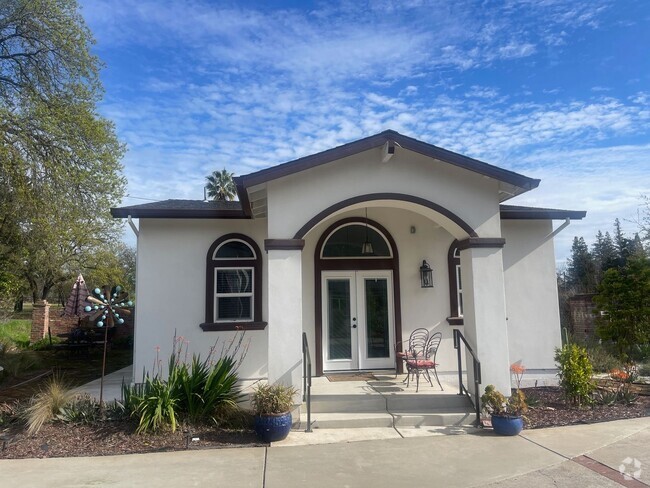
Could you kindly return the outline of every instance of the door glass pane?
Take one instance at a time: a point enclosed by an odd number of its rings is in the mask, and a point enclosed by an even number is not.
[[[351,336],[350,297],[350,281],[346,279],[333,279],[327,280],[328,314],[328,321],[329,359],[351,359]]]
[[[388,306],[387,279],[365,279],[365,286],[367,353],[368,358],[385,358],[390,356]]]

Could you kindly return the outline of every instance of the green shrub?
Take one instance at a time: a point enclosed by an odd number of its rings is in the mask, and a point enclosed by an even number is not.
[[[618,400],[618,391],[606,390],[597,390],[594,396],[595,403],[599,405],[610,406],[616,404]]]
[[[143,384],[131,387],[132,391],[128,394],[130,407],[133,413],[139,420],[136,433],[157,432],[169,427],[174,433],[177,425],[177,416],[176,411],[178,400],[173,397],[172,388],[168,382],[163,380],[158,377],[152,378],[147,377]]]
[[[178,410],[189,423],[196,423],[208,420],[215,420],[214,416],[218,408],[235,407],[241,400],[243,396],[237,384],[238,377],[235,371],[237,362],[230,356],[222,357],[213,366],[207,361],[201,361],[200,356],[195,355],[190,365],[171,362],[168,380],[173,389],[173,396],[178,399]]]
[[[568,344],[560,348],[556,349],[555,360],[559,369],[558,375],[560,380],[560,385],[564,392],[565,398],[571,405],[580,406],[584,403],[589,403],[594,386],[591,378],[593,370],[586,348],[573,344]]]
[[[96,422],[101,418],[101,414],[98,401],[87,394],[82,394],[74,397],[68,404],[63,407],[57,417],[64,422],[79,424],[86,424]]]
[[[180,420],[192,424],[209,421],[217,423],[223,422],[225,418],[234,418],[237,407],[243,396],[237,383],[238,377],[236,372],[247,352],[247,343],[240,353],[243,342],[243,334],[235,336],[232,341],[224,345],[219,358],[215,360],[216,342],[206,360],[201,360],[200,355],[194,355],[189,364],[179,358],[187,358],[187,343],[181,338],[174,338],[173,349],[168,365],[168,374],[166,379],[162,379],[162,372],[159,367],[152,378],[144,374],[143,383],[134,386],[122,385],[122,401],[117,408],[122,408],[124,413],[137,418],[139,422],[137,432],[141,433],[160,430],[169,427],[174,431]],[[155,365],[160,364],[156,357]]]
[[[612,370],[620,368],[623,366],[621,361],[616,356],[610,352],[609,348],[602,344],[598,343],[594,343],[585,345],[589,359],[595,372],[603,373],[607,373]]]
[[[482,410],[491,415],[500,416],[520,416],[528,411],[528,403],[525,395],[519,388],[512,394],[510,398],[507,398],[492,385],[486,385],[485,391],[480,400]]]

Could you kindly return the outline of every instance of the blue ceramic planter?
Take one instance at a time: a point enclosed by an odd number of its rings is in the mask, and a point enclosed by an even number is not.
[[[292,422],[292,417],[290,412],[282,414],[270,415],[256,415],[254,428],[258,438],[264,442],[274,442],[282,440],[286,438],[291,430]]]
[[[512,417],[498,416],[492,415],[491,420],[492,425],[494,432],[500,435],[511,436],[518,435],[523,429],[523,419],[520,417]]]

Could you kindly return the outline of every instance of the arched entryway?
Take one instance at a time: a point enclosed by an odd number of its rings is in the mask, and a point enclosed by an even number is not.
[[[381,224],[368,219],[351,217],[339,221],[330,226],[322,233],[315,250],[315,293],[316,357],[317,375],[329,371],[386,369],[395,367],[394,346],[397,337],[401,337],[401,322],[398,251],[395,242],[389,233]]]

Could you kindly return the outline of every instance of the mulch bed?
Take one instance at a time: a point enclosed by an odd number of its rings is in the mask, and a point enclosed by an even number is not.
[[[109,421],[88,425],[75,425],[56,423],[46,425],[35,435],[28,438],[22,427],[14,425],[10,430],[0,431],[0,459],[95,456],[203,449],[266,446],[258,441],[254,433],[248,430],[232,431],[209,427],[196,428],[191,431],[189,437],[198,439],[188,443],[188,434],[181,429],[174,433],[139,435],[135,434],[135,423],[128,421]],[[650,416],[650,396],[641,396],[631,405],[619,404],[608,406],[591,406],[578,409],[567,405],[558,387],[539,387],[522,389],[527,397],[535,400],[537,405],[529,410],[525,417],[527,429],[589,423]],[[3,439],[6,445],[2,449]]]
[[[195,428],[189,434],[177,429],[176,433],[134,435],[135,425],[131,422],[111,421],[88,425],[74,425],[59,423],[47,424],[34,436],[28,437],[23,431],[15,431],[4,435],[8,440],[0,452],[0,459],[99,456],[204,449],[266,446],[260,443],[252,431],[230,431],[209,427]]]
[[[525,428],[529,429],[591,423],[650,416],[650,397],[644,396],[639,396],[635,403],[628,405],[621,403],[607,406],[597,405],[580,408],[571,407],[566,404],[561,391],[558,387],[538,387],[536,388],[526,388],[522,389],[528,398],[536,400],[539,405],[529,409],[525,416]]]

